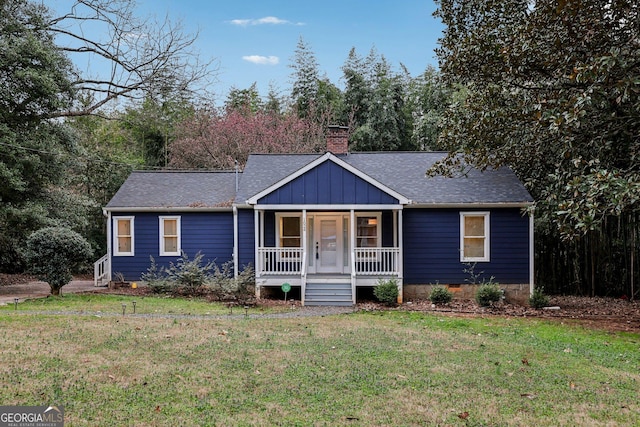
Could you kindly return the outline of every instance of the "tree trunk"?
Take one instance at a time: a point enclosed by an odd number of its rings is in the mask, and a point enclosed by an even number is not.
[[[50,286],[51,288],[51,295],[55,296],[59,296],[60,294],[60,288],[52,286]]]

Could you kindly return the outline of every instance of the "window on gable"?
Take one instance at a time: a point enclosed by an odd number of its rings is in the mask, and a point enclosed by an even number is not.
[[[134,217],[113,217],[114,244],[114,248],[113,252],[114,256],[134,256],[134,227],[133,225]]]
[[[281,216],[279,223],[279,238],[278,247],[301,247],[301,216]]]
[[[489,212],[463,212],[460,214],[461,222],[460,228],[461,240],[461,261],[466,262],[486,262],[490,260],[489,251]]]
[[[180,225],[180,217],[160,217],[160,256],[179,256],[181,252]]]

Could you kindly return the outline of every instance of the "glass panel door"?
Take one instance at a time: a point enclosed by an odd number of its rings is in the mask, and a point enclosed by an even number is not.
[[[343,273],[343,265],[342,218],[334,216],[316,216],[315,231],[315,247],[317,264],[316,265],[316,271],[326,273]]]

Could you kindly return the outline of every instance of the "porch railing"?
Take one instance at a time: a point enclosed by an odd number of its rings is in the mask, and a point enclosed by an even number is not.
[[[299,275],[302,273],[303,248],[258,248],[258,257],[257,264],[259,274]]]
[[[261,275],[306,275],[307,271],[306,264],[308,259],[303,248],[284,248],[262,247],[258,248],[257,273]],[[400,250],[396,247],[369,247],[367,248],[355,248],[352,253],[351,268],[352,274],[358,276],[395,275],[399,274],[399,260]]]
[[[94,286],[102,286],[104,280],[110,280],[110,276],[109,259],[108,254],[102,257],[94,263]]]
[[[377,247],[373,248],[369,247],[367,248],[355,248],[355,269],[356,275],[395,275],[399,273],[399,248]]]

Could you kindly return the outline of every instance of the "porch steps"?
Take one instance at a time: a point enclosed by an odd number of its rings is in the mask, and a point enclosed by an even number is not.
[[[321,281],[323,282],[309,282],[306,284],[305,301],[305,305],[310,306],[349,306],[353,305],[351,283],[347,282]]]

